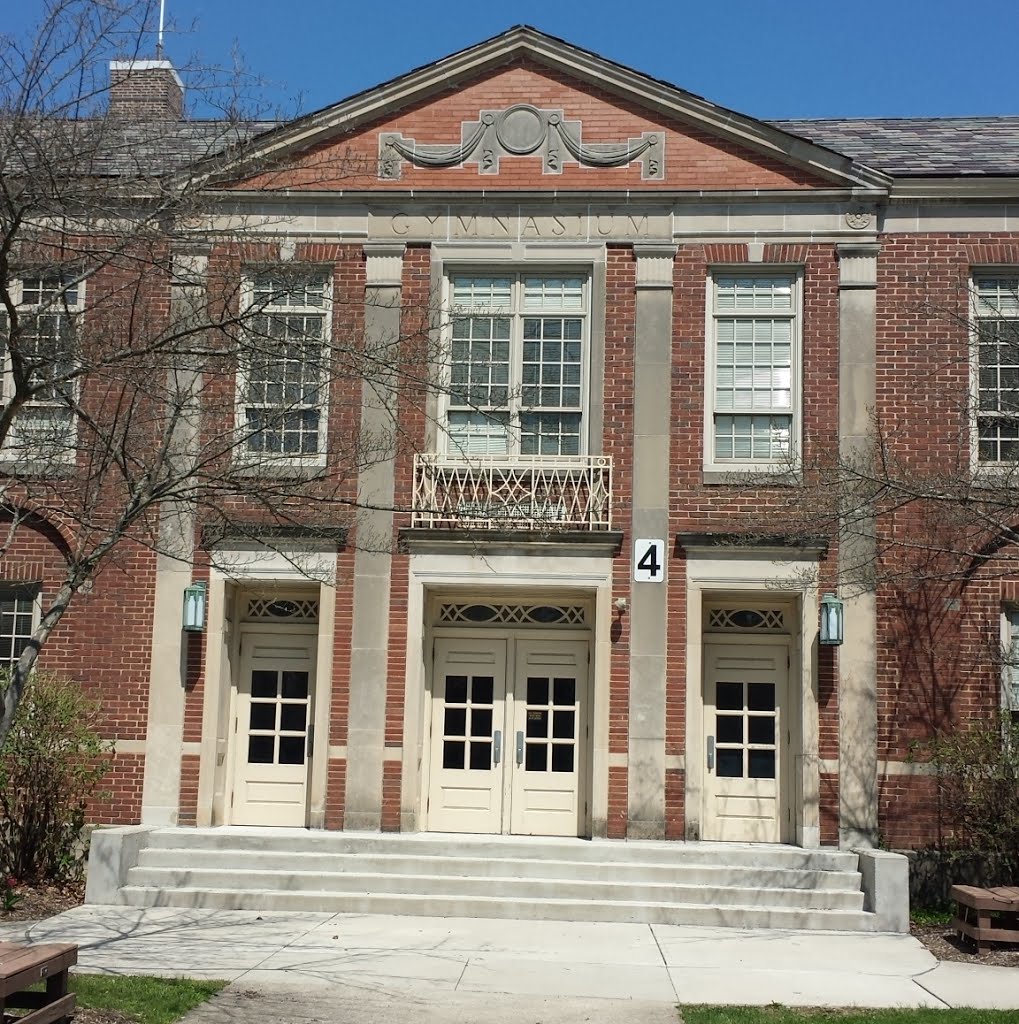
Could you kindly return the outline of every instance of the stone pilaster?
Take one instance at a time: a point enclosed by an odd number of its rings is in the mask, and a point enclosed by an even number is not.
[[[876,552],[873,520],[854,516],[853,521],[844,523],[839,539],[839,568],[845,611],[845,643],[838,650],[839,715],[839,840],[842,847],[874,847],[878,839],[876,641],[876,593],[865,569],[873,565]],[[873,416],[876,398],[876,298],[878,243],[844,243],[838,246],[840,272],[839,413],[839,455],[843,465],[866,455],[873,442]]]
[[[634,415],[632,537],[668,539],[669,527],[672,325],[673,271],[676,246],[636,244],[636,327],[634,367]],[[665,708],[667,657],[667,583],[632,583],[629,612],[630,642],[630,701],[628,763],[628,835],[632,838],[663,838],[665,834]]]
[[[354,571],[346,785],[344,823],[348,829],[380,830],[381,822],[390,601],[391,540],[393,529],[394,465],[391,445],[395,437],[392,410],[396,395],[383,373],[362,385],[361,437],[372,449],[371,456],[359,475],[358,497],[361,507],[358,517]],[[367,274],[365,305],[365,346],[383,351],[399,339],[403,244],[369,243],[365,245]]]
[[[141,819],[142,824],[171,825],[178,823],[187,645],[182,629],[183,589],[191,582],[194,547],[195,513],[191,503],[168,501],[161,504],[159,518],[159,551],[156,557],[156,572]],[[207,248],[197,246],[175,251],[172,266],[170,314],[175,330],[200,325],[206,319]],[[167,370],[168,393],[183,396],[184,413],[177,421],[168,453],[168,460],[183,460],[185,466],[193,453],[198,437],[200,380],[196,371],[184,365]]]

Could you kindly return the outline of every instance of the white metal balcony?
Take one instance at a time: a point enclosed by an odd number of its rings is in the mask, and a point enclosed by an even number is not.
[[[412,526],[421,528],[556,531],[611,531],[611,457],[507,456],[458,457],[436,454],[424,454],[415,456]]]

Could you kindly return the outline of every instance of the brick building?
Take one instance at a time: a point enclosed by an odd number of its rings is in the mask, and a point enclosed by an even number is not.
[[[383,340],[422,332],[449,357],[445,385],[401,413],[405,443],[349,484],[367,511],[335,531],[212,533],[196,508],[184,518],[185,558],[134,547],[67,614],[43,651],[42,663],[83,680],[102,696],[117,751],[102,822],[717,840],[805,846],[921,845],[937,838],[930,780],[910,757],[910,743],[944,720],[999,708],[1009,689],[978,656],[990,640],[1007,640],[1015,583],[982,567],[931,584],[848,585],[849,561],[867,564],[887,533],[917,528],[914,516],[882,518],[877,540],[858,524],[842,538],[830,519],[800,515],[824,457],[864,451],[878,421],[898,455],[934,465],[1001,466],[1013,458],[1015,362],[1003,343],[972,357],[971,313],[999,323],[1014,311],[1019,262],[1017,121],[1009,119],[760,122],[523,26],[291,123],[253,126],[208,187],[214,203],[247,222],[247,249],[213,238],[174,260],[166,301],[201,305],[225,276],[279,319]],[[273,441],[274,378],[238,384],[238,416],[286,474],[328,464],[328,427],[350,414],[368,430],[387,412],[371,388],[338,410],[319,396],[299,401]],[[60,530],[41,517],[3,561],[5,644],[26,635],[61,569]],[[204,127],[180,122],[180,83],[167,63],[116,66],[112,115],[163,119],[167,138],[199,146]],[[819,643],[821,596],[841,594],[845,643]],[[203,630],[181,631],[181,596],[192,581],[206,583]],[[274,295],[273,266],[291,282]]]

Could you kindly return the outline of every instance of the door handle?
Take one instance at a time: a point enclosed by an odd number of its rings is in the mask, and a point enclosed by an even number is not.
[[[494,761],[494,765],[498,765],[501,761],[502,757],[502,730],[495,730],[493,737]]]
[[[309,724],[307,728],[306,745],[306,755],[309,759],[313,756],[314,750],[314,724]]]
[[[714,768],[715,758],[715,736],[707,736],[707,766],[708,770],[712,770]]]
[[[524,731],[516,731],[516,763],[518,766],[523,764],[524,758]]]

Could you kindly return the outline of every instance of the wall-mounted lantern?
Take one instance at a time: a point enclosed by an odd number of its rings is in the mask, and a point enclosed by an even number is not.
[[[183,630],[190,632],[201,632],[205,627],[207,583],[203,582],[195,582],[185,588],[183,602]]]
[[[822,598],[820,604],[820,644],[829,646],[842,645],[844,636],[844,604],[835,594],[825,594]]]

